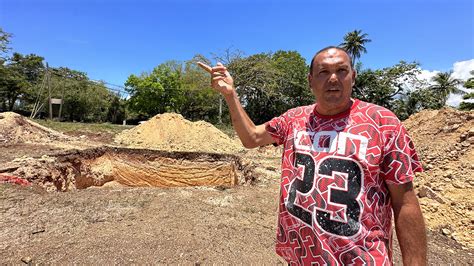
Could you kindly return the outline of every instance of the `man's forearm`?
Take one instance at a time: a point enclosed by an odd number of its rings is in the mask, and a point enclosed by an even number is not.
[[[245,148],[250,148],[254,147],[255,129],[255,125],[249,117],[246,112],[243,108],[239,100],[237,93],[235,91],[231,94],[225,95],[225,99],[228,106],[231,117],[232,124],[239,137],[243,144]]]
[[[427,255],[427,246],[425,226],[421,210],[418,204],[407,204],[402,206],[398,212],[395,212],[395,221],[397,236],[401,249],[404,265],[426,265]]]

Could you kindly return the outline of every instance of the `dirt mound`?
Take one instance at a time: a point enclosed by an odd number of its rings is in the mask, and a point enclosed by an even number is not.
[[[4,112],[0,114],[0,144],[29,143],[44,143],[57,140],[67,140],[68,137],[59,132],[50,129],[33,122],[18,114],[11,112]]]
[[[474,226],[474,197],[474,149],[474,111],[461,111],[450,108],[446,108],[439,110],[425,110],[410,117],[404,124],[410,133],[424,166],[425,172],[418,175],[416,183],[417,189],[428,226],[433,229],[437,230],[441,233],[469,246],[474,248]]]
[[[172,151],[185,151],[219,153],[235,153],[243,150],[243,147],[212,125],[204,121],[192,122],[183,118],[180,114],[166,113],[157,115],[146,122],[129,130],[126,130],[116,136],[115,142],[133,147],[138,147]]]

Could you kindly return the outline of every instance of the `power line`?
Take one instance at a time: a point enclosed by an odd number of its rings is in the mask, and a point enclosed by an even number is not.
[[[53,69],[54,70],[50,72],[53,74],[64,78],[71,79],[78,81],[83,81],[95,84],[95,85],[99,84],[100,85],[108,85],[120,88],[121,89],[112,88],[105,86],[108,90],[114,91],[120,93],[122,93],[128,95],[128,92],[127,92],[125,87],[111,83],[104,81],[100,80],[100,81],[88,79],[82,80],[77,79],[73,77],[67,76],[61,73],[58,73],[57,70]]]

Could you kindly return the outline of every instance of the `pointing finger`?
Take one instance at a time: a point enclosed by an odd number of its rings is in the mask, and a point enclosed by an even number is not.
[[[198,65],[203,69],[209,73],[212,73],[212,68],[209,66],[201,62],[197,62]]]

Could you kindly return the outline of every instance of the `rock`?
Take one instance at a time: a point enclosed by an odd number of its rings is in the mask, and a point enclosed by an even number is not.
[[[467,141],[464,141],[461,143],[462,147],[468,148],[466,147],[468,147],[472,144]]]
[[[469,138],[474,136],[474,128],[472,128],[467,132],[468,138]]]
[[[471,145],[474,144],[474,137],[472,137],[468,139],[467,142],[471,144]]]
[[[468,134],[466,133],[462,133],[464,134],[461,134],[459,138],[459,142],[463,142],[463,141],[467,140],[468,136]]]
[[[452,170],[447,170],[445,174],[444,173],[444,177],[449,178],[453,178],[453,175],[454,171]]]
[[[451,232],[449,229],[445,228],[444,227],[441,231],[443,235],[448,236],[452,233]]]
[[[30,264],[32,260],[32,258],[27,256],[27,257],[20,258],[22,259],[20,260],[26,264]]]
[[[425,167],[426,171],[427,170],[433,169],[433,165],[431,164],[427,164]]]
[[[426,186],[423,186],[418,193],[418,195],[420,198],[427,197],[436,201],[442,204],[445,204],[446,202],[444,199],[430,188]]]
[[[465,185],[460,182],[454,182],[453,181],[452,186],[456,188],[461,189],[465,188]]]

